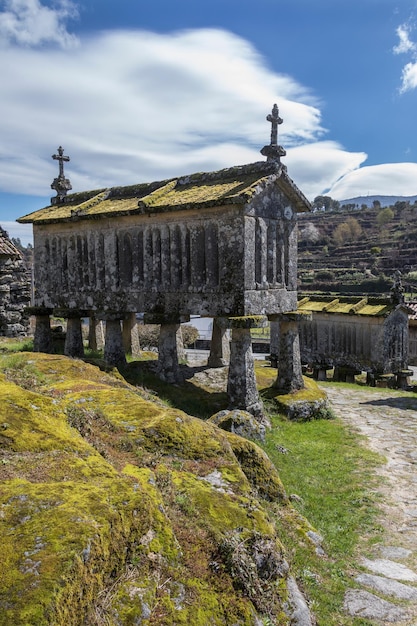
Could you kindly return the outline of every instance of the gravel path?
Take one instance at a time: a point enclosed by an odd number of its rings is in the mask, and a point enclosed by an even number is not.
[[[359,387],[355,390],[326,386],[326,392],[338,417],[365,436],[368,447],[386,457],[387,463],[377,467],[376,471],[383,479],[379,491],[382,495],[380,524],[385,528],[383,545],[379,544],[371,558],[362,558],[358,565],[358,571],[355,577],[356,588],[347,592],[345,599],[345,610],[349,615],[365,618],[375,625],[392,624],[400,626],[417,626],[417,394],[400,395],[389,390],[378,391]]]

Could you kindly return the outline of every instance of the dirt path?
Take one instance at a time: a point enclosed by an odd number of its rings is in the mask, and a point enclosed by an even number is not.
[[[355,390],[326,386],[326,391],[337,416],[366,437],[367,445],[387,458],[387,463],[380,466],[376,470],[383,480],[379,491],[382,495],[380,523],[385,530],[383,544],[375,548],[375,554],[359,561],[356,579],[357,588],[348,592],[345,599],[345,610],[353,616],[366,618],[375,624],[394,624],[404,626],[417,626],[417,394],[411,392],[405,396],[386,390],[380,391],[361,388]]]

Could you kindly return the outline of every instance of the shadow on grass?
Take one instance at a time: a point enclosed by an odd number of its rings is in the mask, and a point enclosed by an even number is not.
[[[226,392],[207,389],[190,381],[196,374],[205,370],[205,366],[192,367],[187,365],[181,365],[181,371],[184,377],[184,382],[180,384],[167,383],[159,379],[152,370],[155,366],[154,362],[148,361],[135,361],[128,364],[120,373],[129,384],[151,390],[156,393],[161,400],[167,403],[172,407],[182,410],[188,414],[203,419],[207,419],[218,411],[228,408],[228,398]]]

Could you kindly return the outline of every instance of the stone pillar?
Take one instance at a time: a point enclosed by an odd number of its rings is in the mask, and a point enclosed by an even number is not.
[[[279,321],[280,326],[279,341],[278,373],[277,378],[273,386],[283,393],[290,393],[304,388],[304,384],[302,372],[298,326],[298,322],[301,315],[303,319],[311,319],[311,314],[301,314],[295,312],[290,312],[282,314],[269,316],[270,321]]]
[[[158,348],[158,358],[157,373],[159,377],[166,382],[173,383],[183,382],[180,370],[179,364],[177,344],[177,333],[180,327],[180,324],[161,324]]]
[[[257,327],[265,327],[267,324],[267,318],[263,316],[250,316],[244,317],[227,318],[219,320],[219,324],[226,324],[232,328],[232,334],[230,350],[230,361],[227,390],[230,409],[242,409],[249,412],[262,422],[264,418],[262,404],[257,387],[256,382],[252,349],[252,341],[250,329]]]
[[[189,321],[188,315],[184,317],[177,315],[168,316],[160,315],[145,314],[144,323],[149,324],[160,324],[160,331],[158,349],[158,359],[156,371],[159,378],[164,381],[170,383],[179,383],[183,382],[183,378],[179,364],[179,342],[178,335],[180,332],[180,324]]]
[[[89,317],[88,345],[89,349],[93,351],[97,351],[98,347],[97,336],[97,332],[100,324],[100,320],[97,320],[94,314],[90,312]]]
[[[52,354],[54,351],[51,327],[50,322],[50,316],[53,312],[52,309],[43,307],[28,307],[26,311],[28,315],[35,315],[34,348],[34,352],[42,352]]]
[[[80,358],[84,356],[84,347],[83,342],[81,321],[81,317],[77,316],[71,316],[67,318],[67,327],[65,343],[64,350],[64,354],[71,357]]]
[[[123,316],[122,314],[116,314],[112,315],[106,314],[105,319],[106,323],[105,330],[104,361],[111,366],[120,366],[122,367],[126,365],[126,359],[123,341],[121,323]]]
[[[279,353],[280,333],[280,325],[279,320],[274,318],[275,319],[270,321],[270,359],[271,367],[278,368]]]
[[[66,318],[67,322],[66,327],[64,350],[64,355],[76,358],[82,358],[84,355],[84,350],[81,320],[89,314],[86,311],[77,309],[54,309],[54,316],[61,318]]]
[[[362,371],[353,367],[345,366],[334,366],[333,381],[336,382],[340,382],[355,383],[355,376],[360,374]]]
[[[180,362],[186,362],[187,358],[186,352],[184,347],[182,331],[181,325],[177,330],[176,335],[177,350],[178,360]]]
[[[332,366],[325,365],[321,364],[315,364],[314,362],[312,366],[313,370],[313,379],[319,381],[326,381],[327,379],[327,371],[328,369],[332,369]]]
[[[230,353],[229,330],[221,325],[219,318],[213,318],[213,324],[210,350],[210,354],[208,360],[208,366],[214,368],[226,366],[230,363]]]
[[[104,329],[103,320],[97,319],[96,315],[90,311],[89,315],[88,326],[88,347],[92,350],[103,350],[104,346]]]
[[[137,326],[136,313],[129,313],[122,323],[123,344],[126,352],[135,357],[140,356],[140,349],[139,336]]]

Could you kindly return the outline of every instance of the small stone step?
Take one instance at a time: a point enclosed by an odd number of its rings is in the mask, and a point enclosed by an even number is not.
[[[373,572],[387,577],[391,579],[400,580],[410,582],[417,582],[417,574],[402,564],[386,559],[382,559],[370,560],[363,557],[361,563],[364,567]]]
[[[386,559],[406,559],[412,554],[411,550],[400,547],[392,546],[381,546],[380,549],[381,556]]]
[[[382,620],[386,622],[395,622],[407,619],[408,613],[403,609],[366,591],[351,589],[345,594],[344,609],[348,614],[354,617],[360,617],[371,620],[374,619]]]
[[[392,596],[401,600],[417,600],[417,588],[409,586],[391,579],[364,573],[357,576],[354,580],[360,584],[369,587],[374,590],[385,595]]]

